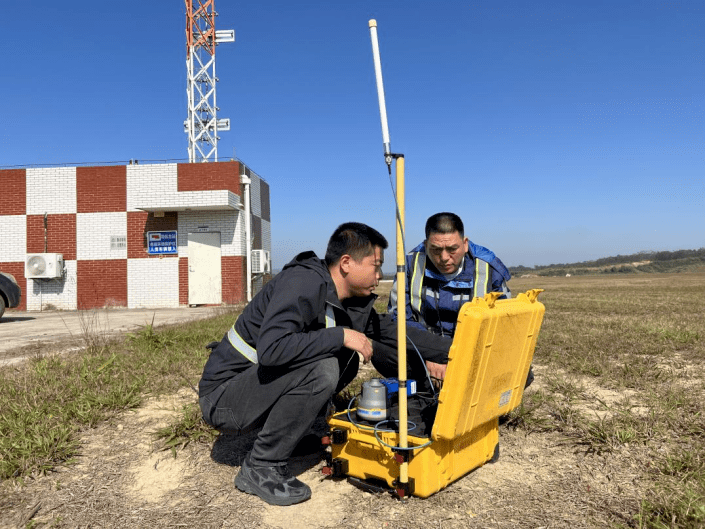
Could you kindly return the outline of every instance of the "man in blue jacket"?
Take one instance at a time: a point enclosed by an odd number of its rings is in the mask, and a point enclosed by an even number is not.
[[[289,505],[304,501],[311,496],[311,489],[288,471],[287,462],[297,444],[309,431],[317,416],[324,412],[333,394],[352,381],[357,373],[360,354],[367,363],[373,355],[373,342],[396,348],[396,323],[388,317],[379,318],[373,308],[376,297],[372,292],[379,283],[387,240],[371,227],[358,223],[347,223],[338,227],[330,238],[324,261],[311,252],[300,253],[256,295],[210,355],[199,384],[199,401],[205,422],[222,431],[241,433],[261,428],[251,451],[243,461],[235,482],[237,488],[275,505]],[[425,339],[423,330],[414,335],[428,355],[441,357],[448,352],[447,343]]]
[[[511,278],[509,271],[497,256],[487,248],[474,244],[465,236],[463,223],[458,215],[448,212],[433,214],[427,221],[425,228],[426,239],[406,256],[407,280],[405,291],[407,328],[426,330],[445,339],[450,344],[454,335],[458,314],[462,305],[476,297],[482,297],[489,292],[502,292],[501,300],[512,296],[506,282]],[[396,376],[396,353],[391,348],[381,347],[373,360],[376,369],[385,376]],[[428,375],[440,382],[445,378],[447,359],[430,358],[420,349]],[[410,371],[409,376],[425,384],[426,374],[423,365],[411,346],[408,363]],[[397,319],[396,281],[390,295],[388,310],[393,319]],[[533,380],[533,375],[530,371],[529,379]]]

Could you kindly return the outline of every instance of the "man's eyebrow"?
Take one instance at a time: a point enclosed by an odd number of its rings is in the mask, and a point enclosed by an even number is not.
[[[445,246],[441,245],[430,244],[430,247],[433,249],[439,249],[447,248],[449,249],[454,248],[458,248],[461,246],[457,244]]]

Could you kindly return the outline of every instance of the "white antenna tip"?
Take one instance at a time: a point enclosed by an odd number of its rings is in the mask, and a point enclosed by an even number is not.
[[[371,19],[370,21],[369,19],[369,26],[370,28],[375,27],[377,27],[377,23],[375,19]]]

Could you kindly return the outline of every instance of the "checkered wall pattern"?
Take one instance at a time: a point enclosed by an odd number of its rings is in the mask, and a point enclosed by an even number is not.
[[[222,301],[232,303],[244,301],[246,260],[240,177],[247,167],[236,161],[215,163],[132,165],[125,166],[36,168],[0,170],[0,185],[3,190],[3,203],[0,207],[0,271],[12,274],[23,288],[22,304],[18,309],[31,311],[51,308],[69,310],[111,306],[134,308],[174,307],[188,303],[188,232],[193,231],[217,231],[221,233]],[[34,253],[61,253],[65,264],[64,278],[51,280],[35,280],[25,278],[25,255]],[[177,230],[177,255],[152,255],[147,252],[146,232]],[[269,243],[269,186],[253,173],[258,189],[265,185],[266,197],[257,196],[258,219],[262,216],[262,200],[266,201],[266,233],[256,234]]]

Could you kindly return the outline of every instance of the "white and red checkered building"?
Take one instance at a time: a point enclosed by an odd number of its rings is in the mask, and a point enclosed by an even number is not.
[[[133,164],[120,166],[35,168],[0,170],[0,271],[13,274],[23,289],[20,310],[35,311],[51,308],[69,310],[113,306],[133,308],[177,307],[181,305],[235,303],[247,300],[247,228],[252,249],[271,251],[271,237],[268,184],[240,161],[211,163],[177,164]],[[64,258],[63,276],[52,279],[28,279],[24,273],[27,257],[38,253],[57,253]],[[177,247],[173,255],[151,254],[147,238],[148,232],[177,232]],[[253,283],[261,285],[262,275],[254,274]],[[242,198],[249,195],[249,205]]]

